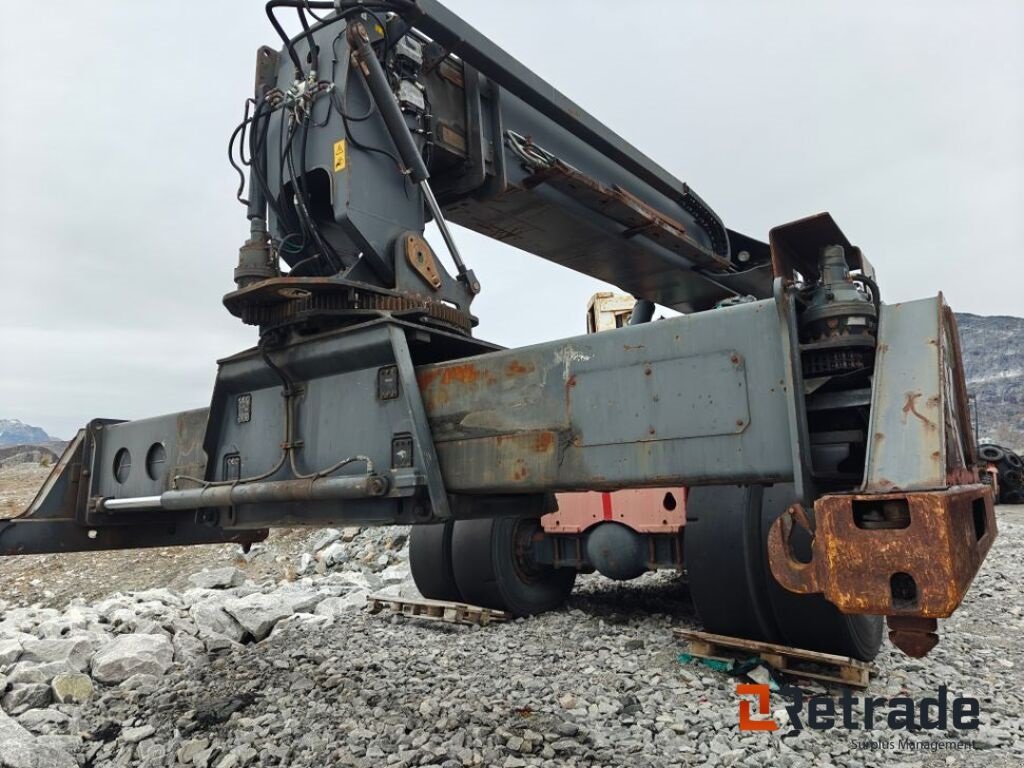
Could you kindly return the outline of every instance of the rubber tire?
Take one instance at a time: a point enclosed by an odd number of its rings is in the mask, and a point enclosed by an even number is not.
[[[539,520],[507,517],[455,521],[452,537],[452,559],[454,576],[463,600],[468,603],[510,612],[515,616],[534,615],[561,607],[571,592],[576,578],[576,570],[571,568],[539,567],[531,579],[524,578],[522,571],[515,561],[514,540],[518,527],[523,524],[540,529]]]
[[[978,456],[988,462],[992,463],[996,463],[1002,460],[1005,456],[1005,452],[1001,447],[990,444],[984,444],[978,447]]]
[[[453,520],[441,523],[414,525],[410,531],[409,550],[410,568],[414,583],[423,597],[435,600],[462,602],[462,597],[454,576],[452,561],[452,544]]]
[[[694,605],[707,631],[718,634],[737,636],[847,656],[867,661],[873,659],[880,649],[883,633],[883,617],[843,614],[820,595],[797,595],[782,588],[771,574],[767,559],[766,541],[770,525],[788,506],[793,497],[792,485],[778,485],[768,489],[757,486],[708,487],[691,489],[687,501],[687,523],[684,535],[684,558]],[[809,536],[801,540],[794,537],[794,547],[799,558],[809,555]]]
[[[765,577],[768,583],[772,606],[784,643],[790,646],[838,654],[866,661],[874,660],[880,649],[884,638],[885,622],[883,617],[860,614],[844,614],[821,595],[798,595],[783,588],[775,579],[765,557]],[[792,486],[777,485],[765,490],[762,521],[764,540],[767,541],[768,530],[772,522],[787,509],[794,499]],[[808,532],[800,530],[791,539],[796,555],[802,559],[810,559],[811,541]]]
[[[1024,466],[1024,462],[1017,453],[1007,450],[1005,456],[1005,463],[1013,470],[1021,470]]]

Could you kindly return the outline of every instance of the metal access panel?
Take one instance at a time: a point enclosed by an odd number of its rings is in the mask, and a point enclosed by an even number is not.
[[[623,441],[670,440],[739,434],[749,422],[746,369],[742,357],[735,349],[663,361],[639,362],[624,367],[600,369],[577,375],[572,399],[576,410],[590,409],[594,416],[581,426],[579,445],[584,447],[612,444]],[[634,402],[642,403],[644,407],[632,407]]]
[[[781,324],[775,301],[759,301],[703,313],[419,368],[417,375],[448,491],[466,493],[594,490],[665,485],[788,481],[793,478],[792,452],[779,449],[791,442]]]

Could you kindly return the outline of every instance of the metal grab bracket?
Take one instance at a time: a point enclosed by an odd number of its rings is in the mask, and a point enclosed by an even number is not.
[[[931,633],[933,622],[913,623],[904,620],[948,618],[959,605],[997,535],[991,487],[979,484],[934,491],[887,494],[834,494],[821,497],[814,505],[816,526],[810,562],[800,562],[793,553],[789,540],[794,518],[793,507],[773,523],[768,538],[769,561],[773,576],[784,588],[800,594],[821,593],[844,613],[882,615],[898,619],[890,622],[892,641],[912,656],[922,656],[935,644],[918,635]]]

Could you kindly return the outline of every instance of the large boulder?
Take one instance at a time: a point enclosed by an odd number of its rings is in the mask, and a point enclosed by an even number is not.
[[[23,645],[21,640],[12,637],[0,639],[0,666],[4,666],[12,664],[18,660],[22,653],[23,649]]]
[[[318,604],[315,611],[317,615],[324,616],[334,619],[347,612],[355,611],[365,607],[368,594],[366,590],[356,590],[341,596],[328,597]]]
[[[56,675],[50,683],[54,698],[59,703],[83,704],[91,698],[94,688],[92,680],[87,674],[81,673],[67,672]]]
[[[7,681],[12,684],[19,683],[38,683],[49,684],[56,675],[67,672],[77,670],[66,662],[59,661],[55,662],[40,663],[21,661],[12,666],[7,672]]]
[[[225,601],[224,608],[243,628],[251,636],[258,641],[268,636],[273,627],[277,622],[293,613],[292,602],[281,595],[272,593],[270,594],[257,593]]]
[[[189,576],[189,581],[194,587],[209,589],[225,589],[235,587],[245,583],[245,573],[237,568],[229,566],[220,568],[204,570]]]
[[[78,762],[65,751],[47,744],[33,736],[30,732],[5,713],[0,712],[0,765],[11,768],[78,768]]]
[[[10,686],[8,691],[3,695],[2,704],[4,711],[10,714],[18,714],[30,709],[47,706],[51,700],[51,690],[49,685],[41,683],[28,683],[26,684],[14,684]]]
[[[226,638],[234,642],[240,642],[244,636],[245,630],[232,616],[227,613],[222,605],[210,601],[206,602],[196,602],[189,610],[190,617],[195,624],[200,638],[207,639],[212,638]]]
[[[310,543],[310,548],[312,552],[317,552],[323,549],[339,539],[342,534],[340,530],[332,528],[327,528],[319,531],[312,536]]]
[[[98,681],[109,684],[120,683],[135,674],[163,675],[172,663],[174,651],[171,641],[164,635],[127,634],[118,636],[98,651],[92,661],[92,675]]]
[[[323,600],[325,595],[319,592],[294,584],[285,584],[276,590],[274,594],[284,600],[293,613],[309,613],[313,611],[317,604]]]
[[[19,661],[41,663],[64,662],[70,667],[78,671],[84,671],[88,669],[90,659],[100,642],[96,636],[84,634],[67,638],[54,638],[25,641]]]

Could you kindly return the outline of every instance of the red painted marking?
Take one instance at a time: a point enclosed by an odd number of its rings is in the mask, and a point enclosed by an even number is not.
[[[603,520],[613,520],[611,497],[611,492],[602,492],[602,500]]]

